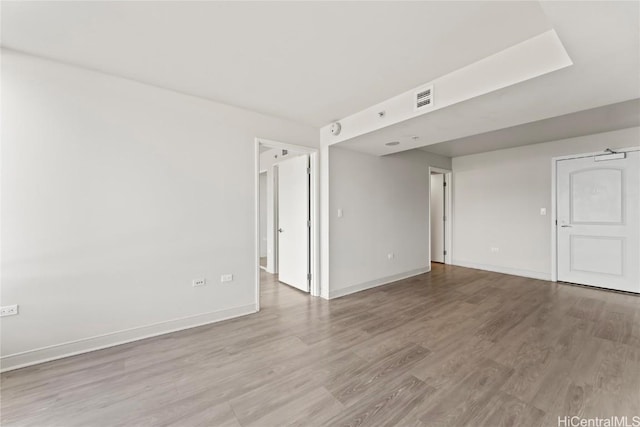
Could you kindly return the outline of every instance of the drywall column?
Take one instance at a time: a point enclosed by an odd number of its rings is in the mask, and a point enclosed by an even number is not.
[[[330,299],[330,240],[329,236],[330,232],[330,202],[329,198],[331,185],[329,171],[330,166],[329,145],[322,142],[322,135],[321,137],[320,160],[320,250],[320,262],[321,296],[326,299]]]

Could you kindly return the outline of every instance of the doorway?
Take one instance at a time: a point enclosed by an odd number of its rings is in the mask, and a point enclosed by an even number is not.
[[[640,293],[640,269],[638,261],[640,257],[640,151],[636,148],[624,150],[608,150],[604,152],[554,158],[554,173],[553,240],[555,248],[555,280],[628,292]]]
[[[429,212],[430,244],[429,253],[431,262],[446,264],[451,264],[451,219],[451,171],[443,169],[429,167]]]
[[[260,242],[259,246],[260,256],[260,268],[266,271],[267,270],[268,256],[267,248],[268,244],[267,231],[268,216],[267,207],[267,197],[268,175],[266,171],[260,171],[259,178],[259,216]]]
[[[261,270],[263,279],[267,277],[270,284],[287,286],[317,297],[320,293],[318,275],[319,268],[318,227],[318,152],[314,149],[257,138],[256,144],[256,310],[260,307],[260,290]]]

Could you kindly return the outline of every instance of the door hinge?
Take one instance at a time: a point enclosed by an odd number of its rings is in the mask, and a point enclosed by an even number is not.
[[[443,216],[443,221],[445,221],[446,223],[447,217],[445,216]]]
[[[446,257],[447,254],[447,251],[445,250],[444,249],[443,253]]]
[[[311,225],[311,221],[309,221],[311,220],[307,221],[307,227],[309,227],[310,229]]]
[[[307,275],[307,280],[310,281],[311,281],[312,275],[313,274],[309,273]]]
[[[446,181],[443,181],[443,187],[446,187],[447,185]]]
[[[307,174],[309,174],[310,176],[311,172],[311,168],[309,167],[307,167]]]

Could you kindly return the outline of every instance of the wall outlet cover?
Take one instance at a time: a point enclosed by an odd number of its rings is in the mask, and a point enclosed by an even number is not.
[[[197,279],[194,279],[192,283],[193,288],[194,287],[197,287],[206,285],[206,278],[201,278]]]
[[[17,305],[4,306],[0,307],[0,316],[8,316],[17,315],[18,313],[18,305],[16,304]]]

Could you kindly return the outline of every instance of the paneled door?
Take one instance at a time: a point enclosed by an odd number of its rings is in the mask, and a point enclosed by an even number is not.
[[[558,280],[631,292],[640,293],[640,190],[640,151],[627,152],[557,161],[557,244]]]

